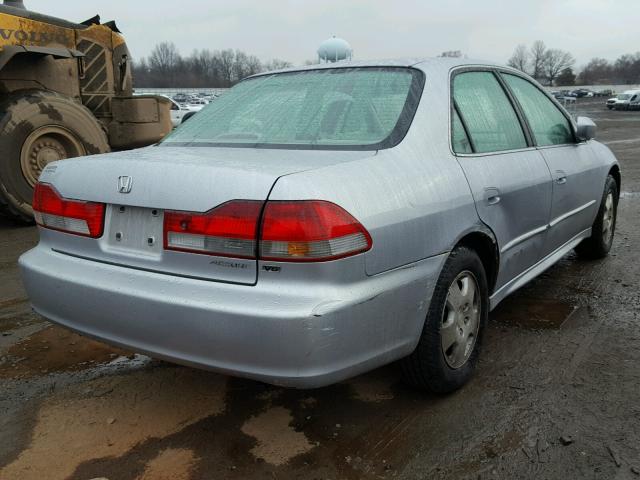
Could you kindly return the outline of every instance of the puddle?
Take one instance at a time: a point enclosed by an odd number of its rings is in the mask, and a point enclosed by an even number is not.
[[[144,472],[138,480],[189,480],[191,477],[190,472],[195,461],[194,452],[188,449],[176,449],[170,448],[163,451],[147,465]]]
[[[9,347],[6,353],[4,362],[0,364],[0,378],[20,378],[37,376],[53,372],[74,371],[87,369],[99,364],[108,362],[117,357],[130,356],[130,353],[81,336],[63,328],[55,326],[50,326]]]
[[[36,416],[30,442],[12,462],[0,470],[0,477],[4,480],[49,479],[69,478],[78,466],[94,459],[119,457],[145,441],[167,437],[206,417],[220,413],[225,409],[226,378],[182,367],[168,367],[142,371],[119,377],[104,377],[57,392],[42,403]],[[144,478],[157,480],[166,478],[157,474],[163,471],[172,479],[189,478],[189,471],[195,458],[189,449],[164,449],[151,458],[145,469]],[[107,477],[113,479],[134,477],[125,475]],[[88,480],[102,475],[81,476]]]
[[[529,298],[519,297],[517,296],[505,299],[490,315],[491,320],[524,328],[536,330],[545,329],[560,329],[565,321],[577,307],[570,303],[554,300],[535,298]]]
[[[250,419],[240,428],[242,432],[256,439],[257,444],[250,452],[257,458],[261,459],[270,464],[277,466],[283,465],[296,456],[310,451],[314,446],[308,440],[304,433],[296,431],[291,425],[293,421],[293,417],[290,411],[282,407],[274,407]]]

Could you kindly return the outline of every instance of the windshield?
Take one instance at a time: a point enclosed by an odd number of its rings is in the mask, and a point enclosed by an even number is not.
[[[242,82],[207,106],[162,141],[165,146],[224,146],[276,148],[341,149],[368,149],[389,148],[402,140],[413,118],[424,82],[421,72],[406,68],[335,68],[259,76]]]
[[[620,94],[616,97],[620,100],[626,100],[630,99],[631,95],[629,94]]]

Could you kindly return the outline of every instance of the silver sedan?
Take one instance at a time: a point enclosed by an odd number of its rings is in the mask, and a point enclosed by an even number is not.
[[[303,388],[327,385],[400,359],[404,378],[414,386],[438,392],[452,392],[470,379],[477,361],[490,309],[574,248],[581,257],[605,257],[612,245],[621,178],[618,162],[608,148],[593,140],[596,126],[587,118],[574,119],[532,79],[513,69],[455,59],[330,64],[262,74],[243,81],[153,148],[54,162],[46,167],[35,190],[34,207],[41,243],[19,259],[24,281],[34,309],[50,320],[106,342],[168,360],[276,384]]]

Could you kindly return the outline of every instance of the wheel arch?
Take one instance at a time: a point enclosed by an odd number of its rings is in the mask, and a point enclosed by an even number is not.
[[[499,268],[500,255],[497,241],[494,234],[488,227],[467,232],[459,239],[454,248],[461,246],[469,248],[477,253],[482,263],[486,273],[489,291],[489,295],[492,295],[496,286]]]
[[[65,48],[8,45],[0,54],[0,87],[3,92],[10,93],[26,89],[39,89],[53,91],[69,96],[74,96],[80,98],[79,80],[80,70],[80,59],[84,56],[81,52]]]
[[[616,165],[613,165],[609,171],[608,175],[612,176],[616,182],[618,193],[618,197],[620,196],[621,190],[621,174],[619,165],[615,164]]]

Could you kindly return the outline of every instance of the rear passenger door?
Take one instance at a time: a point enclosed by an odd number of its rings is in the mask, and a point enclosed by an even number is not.
[[[539,152],[533,147],[519,112],[515,109],[507,88],[497,73],[490,69],[482,70],[454,70],[452,81],[452,147],[470,185],[479,216],[493,231],[498,241],[500,252],[500,267],[496,288],[501,287],[536,263],[541,258],[551,205],[551,177],[548,167]]]
[[[537,86],[526,78],[510,73],[501,73],[502,77],[511,90],[525,117],[532,135],[532,139],[547,163],[553,179],[553,197],[547,237],[543,251],[545,257],[591,226],[599,206],[604,186],[601,167],[587,142],[577,142],[570,121],[563,111]]]

